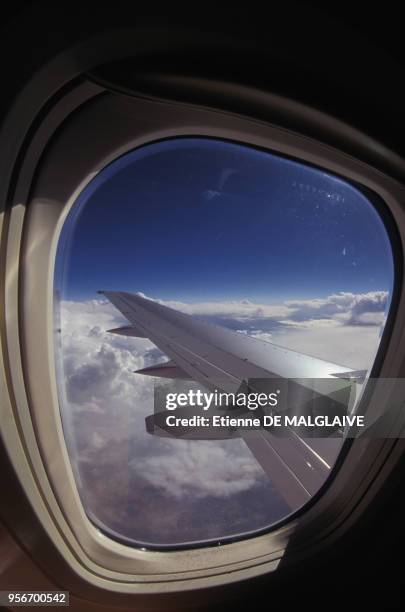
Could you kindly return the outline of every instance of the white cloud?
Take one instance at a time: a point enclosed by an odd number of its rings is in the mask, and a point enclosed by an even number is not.
[[[323,328],[338,327],[342,325],[339,320],[333,318],[329,319],[323,319],[321,318],[319,319],[298,320],[298,321],[290,319],[280,320],[280,323],[288,327],[303,329],[318,328]]]
[[[183,498],[191,495],[198,498],[208,495],[225,497],[248,490],[256,484],[262,473],[258,465],[251,461],[251,456],[242,440],[232,440],[220,443],[209,441],[190,441],[180,440],[170,443],[170,456],[164,455],[133,459],[133,467],[143,475],[147,475],[147,479],[155,486],[164,490],[167,495]]]
[[[374,360],[380,339],[380,328],[374,325],[354,326],[337,324],[332,325],[291,326],[285,329],[281,329],[273,334],[273,342],[281,346],[317,357],[354,369],[369,369]]]
[[[358,325],[365,324],[363,325],[383,326],[386,320],[386,316],[384,312],[363,312],[355,317],[355,319],[352,318],[349,322],[354,323]]]
[[[264,304],[256,303],[246,299],[241,300],[214,301],[191,303],[170,300],[166,301],[160,300],[154,300],[161,304],[165,305],[190,315],[203,316],[222,317],[232,318],[236,320],[247,320],[261,318],[275,318],[285,316],[290,312],[289,307],[284,304]],[[143,297],[151,298],[145,294],[139,293]]]
[[[355,294],[351,292],[341,292],[322,298],[295,300],[288,300],[280,304],[268,304],[253,302],[247,299],[228,301],[213,301],[193,303],[189,303],[178,301],[170,301],[156,300],[142,293],[140,295],[190,315],[208,317],[220,320],[224,318],[246,323],[253,322],[257,323],[267,320],[292,325],[301,321],[307,323],[311,320],[310,326],[326,326],[328,320],[351,325],[361,324],[380,325],[384,320],[384,314],[387,308],[389,295],[387,291],[374,291],[365,293]]]
[[[331,295],[323,299],[299,300],[291,300],[284,302],[291,310],[292,316],[295,320],[315,318],[319,319],[326,318],[335,319],[351,325],[358,324],[365,324],[365,319],[361,317],[366,313],[384,313],[387,307],[388,301],[388,291],[374,291],[369,293],[356,294],[349,292],[342,292]],[[380,325],[382,318],[375,318],[369,317],[369,324],[375,324]]]
[[[131,443],[132,454],[128,462],[131,473],[176,499],[212,497],[223,498],[248,490],[264,480],[264,473],[241,440],[215,441],[189,441],[155,437],[146,433],[144,419],[153,412],[153,378],[134,374],[134,370],[162,361],[166,358],[149,340],[110,334],[107,330],[128,323],[109,302],[93,300],[85,302],[65,301],[61,303],[61,345],[62,349],[65,399],[63,407],[66,429],[70,434],[71,452],[77,454],[73,463],[100,461],[100,452],[106,462],[113,445]],[[387,301],[387,292],[357,294],[342,292],[323,299],[295,300],[276,305],[255,303],[248,300],[216,302],[212,301],[191,304],[174,301],[164,303],[191,315],[204,317],[221,324],[235,323],[233,329],[302,352],[357,369],[368,368],[375,356]]]
[[[250,330],[235,330],[239,333],[242,333],[250,336],[257,339],[269,342],[272,342],[273,338],[273,334],[269,332],[265,332],[258,330],[248,331]]]
[[[153,413],[153,378],[134,374],[135,370],[166,359],[149,340],[111,334],[105,330],[128,324],[110,303],[100,301],[66,302],[61,303],[61,340],[63,365],[65,405],[62,406],[66,426],[65,430],[70,433],[71,453],[75,453],[74,463],[91,462],[100,450],[107,457],[109,445],[132,441],[135,455],[129,464],[132,473],[149,481],[151,485],[164,489],[168,495],[176,497],[192,493],[193,497],[213,496],[225,498],[231,494],[247,490],[263,478],[263,472],[241,440],[233,440],[212,442],[175,440],[150,436],[145,429],[145,417]]]

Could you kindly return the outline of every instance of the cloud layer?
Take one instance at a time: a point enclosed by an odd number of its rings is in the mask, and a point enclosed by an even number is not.
[[[61,303],[60,363],[61,373],[59,384],[64,425],[73,465],[84,502],[90,512],[111,528],[136,540],[167,543],[172,537],[178,541],[216,537],[259,528],[278,520],[289,510],[244,443],[239,440],[215,441],[188,441],[154,437],[146,434],[144,418],[153,412],[153,378],[133,374],[134,370],[165,360],[165,356],[148,340],[109,334],[107,330],[128,323],[109,302],[99,300],[82,302],[66,301]],[[339,293],[323,299],[295,300],[276,305],[255,303],[248,300],[198,303],[166,302],[168,306],[262,339],[358,369],[369,368],[374,358],[387,305],[388,293],[381,291],[363,294]],[[195,512],[214,512],[209,525],[195,524]]]
[[[384,316],[388,303],[388,291],[375,291],[362,294],[355,294],[348,292],[342,292],[331,295],[324,299],[302,300],[292,300],[285,303],[293,312],[295,320],[305,319],[322,319],[339,321],[351,325],[361,325],[365,324],[374,325],[381,325],[384,320]]]

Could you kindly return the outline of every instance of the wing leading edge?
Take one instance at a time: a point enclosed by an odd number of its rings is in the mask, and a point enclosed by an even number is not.
[[[127,319],[131,325],[109,331],[125,335],[149,338],[169,358],[168,362],[140,370],[139,374],[193,380],[211,388],[217,388],[227,392],[236,392],[247,379],[284,378],[353,378],[359,381],[366,373],[350,370],[346,367],[309,356],[236,332],[183,313],[136,294],[111,291],[100,291]],[[292,431],[291,437],[279,438],[267,430],[243,431],[243,439],[254,456],[292,510],[302,506],[323,484],[338,454],[341,442],[339,438],[301,438]]]

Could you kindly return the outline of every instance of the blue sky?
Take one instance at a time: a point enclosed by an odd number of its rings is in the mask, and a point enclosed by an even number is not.
[[[144,146],[117,160],[101,172],[82,193],[73,208],[63,229],[58,251],[56,277],[63,299],[93,299],[99,289],[140,291],[155,298],[191,301],[245,299],[262,302],[275,302],[287,299],[321,297],[340,291],[364,292],[378,290],[391,290],[393,279],[392,255],[386,233],[376,211],[361,192],[347,183],[320,170],[277,156],[233,143],[199,138],[180,138]]]

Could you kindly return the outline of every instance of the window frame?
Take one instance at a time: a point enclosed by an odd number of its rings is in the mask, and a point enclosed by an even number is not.
[[[116,542],[99,532],[85,515],[77,491],[62,431],[55,377],[53,314],[52,300],[54,263],[60,230],[70,208],[89,181],[111,161],[140,145],[167,138],[186,136],[222,138],[281,154],[326,169],[378,195],[385,203],[394,221],[389,229],[396,258],[396,280],[389,318],[380,345],[374,370],[387,378],[401,375],[403,358],[400,348],[405,326],[405,311],[400,284],[402,258],[401,245],[405,240],[405,215],[400,203],[405,194],[405,188],[391,177],[342,150],[280,127],[253,118],[188,104],[106,92],[103,87],[86,82],[71,87],[35,127],[15,181],[13,197],[3,234],[7,239],[4,261],[4,294],[5,324],[2,329],[5,397],[1,427],[7,450],[25,491],[45,529],[67,562],[87,581],[114,591],[142,593],[185,590],[223,584],[275,570],[282,559],[294,560],[331,541],[350,526],[378,489],[401,454],[402,446],[395,440],[356,440],[347,444],[327,484],[299,517],[265,534],[220,546],[163,552],[138,550]],[[283,101],[270,96],[267,101],[269,108]],[[351,136],[357,142],[359,134],[354,130]],[[397,226],[401,238],[394,235]]]

